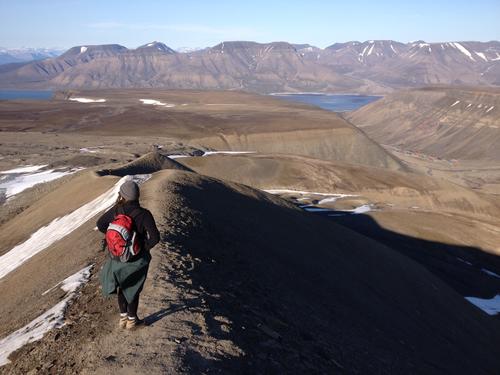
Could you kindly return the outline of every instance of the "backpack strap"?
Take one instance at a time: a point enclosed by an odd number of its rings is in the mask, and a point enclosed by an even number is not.
[[[135,221],[134,217],[138,214],[140,213],[142,208],[141,207],[137,207],[133,209],[128,216],[129,216]]]
[[[136,207],[128,214],[125,213],[125,210],[123,205],[117,205],[116,207],[116,211],[115,216],[119,214],[123,214],[132,217],[139,213],[140,213],[141,207]]]
[[[124,210],[123,205],[120,204],[116,206],[116,210],[115,215],[116,216],[120,214],[125,214]]]

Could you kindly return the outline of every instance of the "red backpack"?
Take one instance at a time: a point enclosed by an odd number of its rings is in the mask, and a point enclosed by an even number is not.
[[[137,234],[133,229],[133,219],[129,216],[125,214],[119,214],[117,213],[113,221],[109,225],[105,235],[105,239],[107,244],[108,250],[113,258],[122,262],[126,262],[139,253],[141,249],[137,239]]]

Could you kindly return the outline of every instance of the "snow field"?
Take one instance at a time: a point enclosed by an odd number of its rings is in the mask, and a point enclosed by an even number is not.
[[[297,194],[310,196],[311,195],[315,195],[324,196],[328,197],[319,201],[318,205],[335,202],[337,200],[341,198],[350,197],[355,197],[358,195],[331,193],[325,193],[304,191],[285,189],[271,189],[267,190],[262,190],[271,194]],[[369,212],[372,210],[371,205],[365,204],[350,210],[342,210],[341,209],[342,213],[335,213],[328,216],[342,216],[349,213],[352,214],[361,214]],[[308,205],[303,205],[299,207],[306,211],[311,212],[334,212],[335,210],[328,208],[316,207]],[[299,201],[307,199],[311,199],[306,197],[302,197],[298,199]]]
[[[124,176],[116,183],[114,187],[92,201],[86,204],[69,214],[55,219],[50,223],[34,232],[29,239],[16,246],[0,257],[0,279],[4,277],[16,269],[32,257],[50,246],[75,230],[99,213],[112,206],[115,201],[121,185],[126,181],[132,179],[139,183],[146,181],[151,175]]]
[[[170,107],[175,107],[175,104],[164,103],[160,101],[152,99],[139,99],[143,104],[148,105],[152,105]]]
[[[449,43],[461,52],[468,57],[473,61],[477,61],[472,57],[472,54],[464,47],[459,43],[455,42],[451,42],[453,43]]]
[[[70,302],[75,296],[78,289],[88,281],[93,265],[91,265],[70,276],[57,285],[67,293],[62,300],[54,306],[23,327],[0,340],[0,367],[9,363],[8,356],[13,352],[28,343],[40,340],[44,334],[54,328],[61,328],[64,324],[64,313]]]
[[[48,165],[37,165],[33,166],[29,166],[21,167],[9,170],[4,171],[0,171],[0,174],[8,174],[27,173],[34,172],[47,166]]]
[[[32,173],[46,166],[42,166],[34,166],[14,169],[9,171],[0,172],[2,175],[9,175],[9,177],[0,179],[0,189],[5,189],[5,194],[7,198],[11,197],[21,192],[38,184],[48,182],[74,173],[83,169],[84,168],[74,168],[68,171],[56,171],[55,169]]]
[[[47,225],[38,230],[27,240],[0,257],[0,279],[7,275],[33,256],[73,231],[100,212],[110,207],[114,202],[120,187],[125,181],[133,180],[140,184],[148,180],[152,175],[136,175],[134,176],[125,176],[118,181],[115,186],[97,198],[81,207],[68,215],[55,219]],[[40,340],[46,332],[54,328],[61,328],[64,324],[64,313],[79,287],[88,281],[93,264],[68,277],[41,295],[45,295],[57,287],[61,288],[66,294],[62,300],[54,306],[23,327],[0,340],[0,366],[9,363],[8,356],[13,352],[28,343]],[[40,165],[14,169],[14,171],[32,171],[40,169]]]
[[[207,151],[202,155],[203,157],[217,154],[249,154],[256,153],[256,151]]]
[[[491,299],[484,299],[473,297],[465,297],[465,299],[488,314],[489,315],[495,315],[499,313],[500,313],[500,294],[497,295]]]
[[[106,99],[94,99],[79,97],[77,98],[71,98],[68,100],[73,101],[74,101],[82,103],[99,103],[106,102]]]

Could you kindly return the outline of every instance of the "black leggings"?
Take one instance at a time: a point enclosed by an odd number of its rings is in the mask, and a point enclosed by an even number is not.
[[[137,318],[137,313],[139,301],[139,294],[137,294],[134,300],[130,303],[128,303],[125,297],[122,292],[121,288],[118,288],[117,295],[118,293],[118,303],[120,311],[120,313],[127,313],[128,316],[131,317]]]

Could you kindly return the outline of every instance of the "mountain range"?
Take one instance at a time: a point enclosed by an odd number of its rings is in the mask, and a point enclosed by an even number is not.
[[[0,47],[0,65],[13,63],[17,63],[28,62],[36,60],[42,60],[48,58],[56,57],[63,53],[65,50],[54,48],[12,48],[12,49]]]
[[[388,40],[373,40],[363,42],[336,43],[324,49],[305,44],[293,44],[285,42],[260,43],[247,41],[223,42],[213,47],[187,52],[178,52],[160,42],[149,43],[135,49],[129,49],[119,44],[75,46],[59,56],[23,64],[0,65],[0,87],[7,88],[125,88],[234,89],[264,93],[279,92],[331,92],[386,93],[399,89],[434,84],[500,86],[500,41],[427,43],[422,41],[404,43]]]

